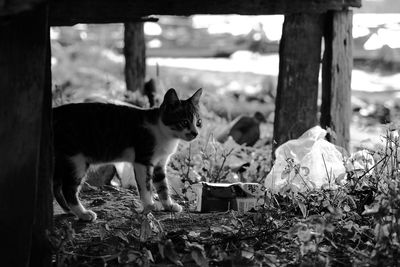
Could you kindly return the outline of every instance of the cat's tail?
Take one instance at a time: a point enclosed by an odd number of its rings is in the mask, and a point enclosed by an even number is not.
[[[53,188],[54,196],[56,200],[61,207],[66,213],[70,213],[71,211],[68,205],[62,192],[62,187],[61,185],[57,185],[55,184]]]

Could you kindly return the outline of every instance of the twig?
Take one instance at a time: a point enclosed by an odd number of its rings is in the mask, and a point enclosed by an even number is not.
[[[327,176],[329,187],[329,189],[331,185],[331,181],[329,173],[327,167],[325,159],[323,155],[324,154],[321,154],[323,161]]]
[[[307,188],[308,190],[312,190],[311,189],[308,185],[303,176],[301,175],[300,170],[300,165],[298,164],[299,167],[298,168],[295,164],[294,167],[292,163],[288,163],[292,169],[293,168],[295,170],[295,174],[296,174],[300,177],[304,184]]]
[[[186,176],[187,182],[188,180],[190,184],[191,182],[189,176],[190,172],[191,158],[191,143],[189,143],[188,153],[188,157],[187,170]]]
[[[225,164],[227,159],[234,150],[233,147],[228,153],[223,155],[223,161],[217,173],[216,172],[215,181],[219,181],[216,179],[218,179],[221,172]]]
[[[356,186],[361,179],[368,173],[381,163],[382,161],[388,157],[388,155],[386,155],[376,163],[369,169],[366,171],[359,177],[357,179],[353,186],[352,191],[354,191]]]

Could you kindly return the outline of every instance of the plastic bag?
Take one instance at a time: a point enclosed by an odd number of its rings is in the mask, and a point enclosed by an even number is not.
[[[344,164],[344,160],[341,152],[337,149],[335,145],[329,142],[324,139],[327,132],[318,125],[306,131],[300,138],[288,141],[277,148],[275,152],[276,160],[270,172],[265,179],[265,187],[273,192],[277,192],[289,188],[296,191],[304,191],[308,189],[315,189],[325,187],[335,188],[335,178],[346,172]]]

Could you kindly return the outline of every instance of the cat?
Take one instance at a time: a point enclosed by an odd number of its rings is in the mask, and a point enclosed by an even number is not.
[[[118,162],[128,162],[133,164],[137,184],[143,206],[143,212],[148,212],[155,209],[152,193],[152,183],[155,188],[164,209],[173,212],[182,212],[182,207],[171,199],[166,178],[166,166],[171,155],[176,151],[179,140],[190,141],[194,140],[198,134],[202,124],[199,111],[199,103],[202,92],[201,88],[186,100],[179,100],[175,89],[171,88],[166,93],[160,107],[145,109],[137,107],[103,103],[82,103],[68,104],[53,108],[54,150],[55,154],[53,188],[55,198],[65,212],[73,213],[82,221],[94,221],[97,217],[96,213],[85,208],[79,200],[79,190],[88,168],[91,164],[100,164]]]

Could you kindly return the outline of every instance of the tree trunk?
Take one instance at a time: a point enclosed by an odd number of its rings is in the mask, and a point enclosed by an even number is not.
[[[321,116],[320,120],[321,126],[325,128],[329,127],[335,132],[335,136],[330,136],[330,141],[349,150],[350,131],[349,128],[351,117],[351,73],[353,65],[352,50],[352,11],[332,11],[327,13],[326,19],[325,35],[325,48],[322,72],[322,93]]]
[[[125,75],[127,90],[132,91],[138,90],[143,93],[144,87],[144,81],[146,73],[145,43],[144,31],[143,26],[143,22],[138,22],[136,23],[124,23],[125,27],[124,38],[125,41],[124,52],[126,62],[125,67]]]
[[[293,14],[285,16],[279,54],[280,58],[274,127],[274,138],[275,144],[274,148],[290,139],[297,138],[307,130],[312,127],[318,124],[317,116],[318,108],[317,104],[318,96],[318,79],[321,54],[321,43],[323,31],[323,16],[318,14]]]
[[[46,244],[45,231],[50,229],[52,210],[49,202],[51,198],[47,189],[51,178],[49,170],[51,164],[47,161],[51,158],[49,117],[50,112],[49,105],[51,91],[48,73],[44,67],[49,64],[49,30],[47,22],[48,12],[46,5],[40,5],[33,10],[14,17],[7,23],[0,24],[0,152],[0,234],[3,244],[0,254],[1,266],[51,266],[49,251],[41,251],[39,255],[32,256],[31,252],[38,252],[37,247]]]

